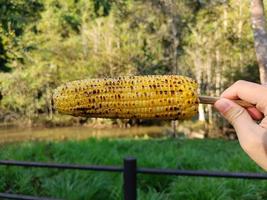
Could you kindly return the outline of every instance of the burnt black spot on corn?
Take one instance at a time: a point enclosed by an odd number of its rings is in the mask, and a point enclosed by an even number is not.
[[[197,93],[197,83],[190,78],[176,75],[153,75],[149,76],[143,76],[121,77],[114,79],[91,79],[75,81],[67,83],[57,88],[53,95],[53,99],[55,107],[60,113],[68,114],[76,116],[81,116],[107,118],[126,118],[130,119],[134,118],[143,119],[186,119],[190,118],[196,114],[199,101]]]

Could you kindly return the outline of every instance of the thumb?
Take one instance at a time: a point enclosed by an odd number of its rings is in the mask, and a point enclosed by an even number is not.
[[[256,128],[256,124],[246,110],[242,107],[238,105],[232,101],[224,98],[220,98],[214,105],[214,107],[233,125],[239,136],[245,134],[249,132],[255,128]]]
[[[264,144],[265,133],[266,129],[258,125],[253,120],[247,111],[242,107],[227,99],[223,98],[217,101],[214,105],[221,114],[233,125],[235,129],[241,146],[246,153],[255,161],[261,166],[267,169],[266,160],[266,148]]]

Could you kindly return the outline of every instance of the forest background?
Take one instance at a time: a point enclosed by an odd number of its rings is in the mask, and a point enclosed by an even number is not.
[[[51,99],[53,89],[65,82],[78,79],[102,77],[115,77],[123,75],[171,74],[185,75],[196,79],[199,84],[199,93],[204,95],[219,96],[224,89],[240,79],[256,82],[259,82],[259,69],[255,53],[250,13],[250,1],[246,0],[210,1],[186,0],[89,0],[0,0],[0,122],[5,124],[14,123],[26,126],[42,125],[47,126],[95,123],[95,119],[75,118],[59,115],[53,110]],[[226,125],[211,106],[200,107],[198,120],[203,121],[209,126],[215,126],[221,129]],[[100,122],[115,124],[122,123],[117,120]]]

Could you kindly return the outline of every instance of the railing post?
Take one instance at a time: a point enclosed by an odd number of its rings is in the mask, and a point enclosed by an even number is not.
[[[123,181],[124,196],[124,200],[136,200],[137,198],[137,175],[136,171],[137,167],[137,162],[135,158],[129,157],[124,159],[124,166],[123,177],[124,183]]]

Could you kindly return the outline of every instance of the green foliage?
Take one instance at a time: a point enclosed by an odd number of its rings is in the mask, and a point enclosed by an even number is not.
[[[138,167],[184,169],[199,170],[263,172],[256,164],[248,158],[246,154],[242,151],[237,141],[211,140],[176,140],[170,139],[136,140],[125,139],[121,140],[101,139],[102,140],[91,139],[84,141],[45,142],[14,144],[0,147],[0,159],[19,160],[26,160],[48,162],[68,163],[121,166],[123,157],[132,156],[138,158]],[[114,173],[75,171],[50,170],[42,169],[27,169],[15,167],[1,167],[0,172],[2,175],[0,178],[0,191],[9,191],[31,195],[38,195],[68,199],[121,199],[122,195],[122,175]],[[265,181],[223,179],[217,178],[176,177],[170,176],[144,175],[138,174],[138,193],[139,199],[145,200],[155,199],[159,200],[168,199],[192,199],[196,200],[213,199],[243,199],[247,200],[256,199],[266,199],[267,195],[266,191],[267,185]]]
[[[0,0],[0,72],[10,72],[12,68],[16,67],[16,62],[24,58],[20,56],[22,49],[21,45],[19,41],[21,37],[25,31],[26,27],[34,29],[35,23],[38,18],[40,13],[43,9],[43,4],[38,0],[22,1],[24,0],[11,1],[13,0]]]
[[[39,17],[39,12],[43,10],[43,5],[40,0],[31,0],[27,1],[19,0],[14,1],[10,0],[0,0],[0,23],[5,31],[8,32],[11,30],[14,30],[16,35],[20,35],[23,34],[23,33],[25,26],[30,24],[36,21]]]

